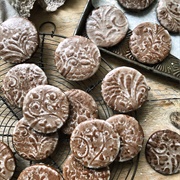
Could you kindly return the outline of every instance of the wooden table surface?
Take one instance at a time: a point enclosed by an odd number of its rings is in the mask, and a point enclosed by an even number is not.
[[[137,69],[146,76],[148,84],[150,88],[148,100],[138,111],[138,116],[137,118],[142,126],[145,134],[145,140],[143,148],[141,153],[140,158],[138,169],[136,174],[135,179],[149,180],[153,179],[154,180],[179,180],[179,174],[169,176],[165,176],[160,174],[156,172],[147,164],[144,153],[144,147],[147,140],[150,135],[157,130],[168,129],[175,131],[179,133],[180,132],[177,128],[172,125],[170,121],[170,117],[173,112],[180,112],[180,85],[178,82],[174,82],[170,80],[151,73],[134,66]],[[55,23],[57,28],[55,33],[63,35],[68,37],[73,35],[75,29],[79,21],[86,4],[88,0],[67,0],[64,6],[58,9],[56,12],[50,13],[44,11],[36,4],[34,8],[31,12],[30,20],[35,24],[37,28],[44,22],[50,21]],[[133,67],[130,63],[121,62],[116,58],[109,55],[103,54],[106,60],[114,67],[121,66],[123,65]],[[47,32],[51,32],[51,26],[47,25],[43,31]]]

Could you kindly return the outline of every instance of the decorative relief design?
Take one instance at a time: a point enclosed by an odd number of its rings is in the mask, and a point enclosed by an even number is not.
[[[24,100],[23,107],[23,114],[29,126],[38,132],[43,133],[52,133],[57,131],[57,129],[61,127],[67,119],[69,111],[69,103],[66,96],[60,89],[53,86],[47,85],[40,85],[35,88],[29,91]]]
[[[110,107],[120,112],[128,112],[139,108],[146,101],[148,92],[148,89],[145,77],[139,72],[136,70],[132,68],[126,67],[118,67],[120,68],[116,68],[108,73],[103,80],[102,85],[102,94],[103,98],[109,107]]]
[[[121,42],[116,45],[112,47],[107,48],[107,50],[112,52],[116,54],[117,55],[119,55],[123,57],[131,60],[136,61],[136,60],[132,54],[129,47],[129,41],[131,34],[132,36],[132,31],[130,30],[129,29],[125,37]]]
[[[74,37],[67,38],[60,43],[57,48],[55,54],[55,63],[59,72],[67,79],[74,81],[77,81],[84,80],[92,76],[98,69],[100,64],[101,58],[101,56],[99,50],[95,44],[87,38],[79,36],[72,36]]]
[[[153,68],[161,72],[164,72],[173,76],[179,78],[180,81],[180,63],[179,59],[178,59],[175,57],[171,55],[169,55],[164,61],[158,64],[153,66]]]
[[[85,167],[74,158],[73,155],[69,155],[65,162],[64,161],[63,168],[63,176],[65,180],[69,180],[74,178],[75,177],[79,180],[109,180],[110,178],[110,171],[108,167],[100,169],[93,169],[87,168]]]
[[[42,164],[36,164],[31,166],[30,166],[24,169],[21,173],[18,178],[18,180],[31,180],[29,179],[36,180],[63,180],[63,178],[60,173],[56,171],[53,167]]]
[[[1,59],[7,62],[14,63],[20,63],[30,58],[37,48],[38,44],[38,37],[36,29],[33,24],[29,21],[23,18],[15,17],[17,18],[10,18],[1,24],[0,29],[0,55]],[[18,28],[14,28],[14,26],[16,27]]]
[[[129,45],[131,52],[139,62],[150,64],[155,64],[162,61],[169,55],[171,48],[171,38],[167,30],[166,30],[161,26],[160,25],[149,22],[144,22],[146,23],[139,24],[132,32],[132,34],[129,41]]]
[[[17,122],[13,135],[13,144],[15,149],[18,153],[21,156],[26,159],[31,160],[41,160],[46,158],[50,155],[52,154],[55,149],[58,142],[58,133],[47,135],[41,134],[36,132],[28,126],[25,120],[23,119],[22,119]]]
[[[2,86],[2,90],[5,96],[11,104],[20,107],[22,107],[25,95],[27,94],[29,90],[39,85],[47,84],[47,78],[45,74],[42,70],[41,68],[34,64],[19,64],[10,69],[5,76],[3,80]]]
[[[9,147],[2,142],[0,140],[0,179],[3,180],[10,180],[14,173],[15,169],[15,162],[12,151],[9,148]]]
[[[110,124],[103,120],[94,120],[92,121],[87,121],[83,122],[76,127],[71,136],[70,146],[71,148],[72,153],[77,160],[83,165],[90,168],[100,168],[105,167],[114,161],[119,151],[120,146],[120,142],[119,135],[115,132]]]
[[[128,161],[129,160],[133,158],[141,151],[144,139],[144,135],[142,127],[140,125],[136,119],[132,117],[127,115],[119,114],[120,115],[115,115],[107,119],[107,123],[108,122],[112,125],[114,129],[120,136],[120,143],[121,141],[120,149],[119,153],[116,159],[120,162]]]
[[[30,17],[30,10],[33,9],[34,4],[36,0],[8,0],[10,3],[19,14],[21,17]]]
[[[169,31],[178,33],[179,31],[180,33],[180,0],[159,0],[158,6],[157,9],[157,15],[158,19],[162,25],[163,26]]]
[[[126,17],[122,11],[115,7],[111,6],[102,6],[92,11],[92,14],[87,18],[86,25],[86,31],[89,38],[96,44],[101,47],[107,47],[112,46],[116,44],[122,40],[125,36],[128,30],[128,21]]]
[[[98,108],[96,103],[92,96],[91,96],[87,93],[81,90],[77,89],[74,89],[70,90],[65,92],[65,93],[70,103],[70,111],[69,116],[65,124],[62,129],[63,133],[67,134],[71,134],[77,125],[89,119],[93,119],[98,117]]]
[[[145,151],[146,155],[146,158],[148,162],[151,166],[154,169],[158,172],[164,174],[174,174],[180,172],[180,135],[175,132],[168,130],[163,130],[155,132],[151,135],[147,142]]]
[[[120,4],[124,6],[125,8],[130,9],[138,10],[142,10],[148,7],[149,5],[150,7],[150,4],[155,0],[119,0]]]

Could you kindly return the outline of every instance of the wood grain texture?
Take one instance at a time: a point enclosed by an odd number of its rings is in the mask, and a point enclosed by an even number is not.
[[[136,66],[131,65],[119,59],[106,54],[102,53],[103,57],[114,67],[121,66],[130,66],[135,68],[146,76],[148,85],[150,88],[148,100],[137,112],[137,118],[143,128],[145,134],[145,138],[144,145],[142,151],[140,155],[140,160],[136,175],[135,180],[145,179],[146,180],[170,180],[179,180],[179,174],[169,176],[165,176],[158,173],[153,170],[147,163],[145,158],[144,151],[145,144],[149,136],[155,131],[165,129],[169,129],[180,133],[180,131],[171,124],[170,120],[170,116],[172,112],[180,112],[180,84],[166,78],[153,74],[142,69]],[[67,0],[64,6],[63,6],[53,13],[48,13],[41,9],[41,8],[37,3],[31,13],[30,20],[34,23],[37,28],[38,29],[42,23],[49,21],[56,23],[56,29],[55,33],[63,35],[68,37],[73,35],[75,29],[79,21],[86,4],[88,0]],[[121,172],[121,176],[119,177],[115,176],[114,180],[116,179],[119,180],[125,179],[128,168],[128,164],[123,164],[124,168]],[[11,65],[7,64],[0,67],[1,72],[0,81],[1,83],[4,74]],[[47,24],[42,30],[47,33],[47,32],[51,33],[52,29],[51,25]],[[3,116],[0,117],[0,122],[4,117],[8,118],[8,114],[3,113]],[[2,129],[0,129],[0,133],[2,133]],[[66,150],[69,151],[69,149]]]

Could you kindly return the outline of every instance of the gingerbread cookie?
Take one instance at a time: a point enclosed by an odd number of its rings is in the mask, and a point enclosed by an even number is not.
[[[141,151],[143,143],[144,137],[143,129],[142,128],[136,119],[132,117],[127,115],[119,114],[120,115],[115,115],[106,120],[113,126],[113,127],[115,131],[119,134],[120,138],[120,150],[118,155],[116,159],[120,162],[127,161],[133,158]]]
[[[119,2],[123,7],[128,9],[131,10],[143,10],[151,5],[154,0],[119,0]]]
[[[31,166],[30,166],[24,169],[20,174],[17,180],[43,180],[41,179],[48,180],[63,180],[63,178],[59,172],[57,170],[50,166],[44,165],[46,164],[36,164]]]
[[[168,31],[176,33],[180,33],[180,1],[178,0],[159,0],[158,6],[157,9],[157,17],[162,26],[168,30]]]
[[[62,132],[70,135],[77,125],[89,119],[93,119],[98,117],[98,108],[96,103],[92,96],[91,96],[87,93],[86,92],[79,89],[73,89],[71,90],[65,92],[65,93],[70,103],[70,109],[69,116],[65,124],[62,129]]]
[[[41,160],[46,158],[51,155],[54,151],[57,145],[58,141],[58,134],[57,132],[49,135],[41,134],[36,132],[31,128],[28,126],[26,121],[23,117],[23,119],[19,120],[15,127],[13,135],[13,144],[15,149],[18,153],[21,156],[26,159],[31,160]]]
[[[100,52],[98,48],[93,42],[86,38],[81,36],[73,36],[63,40],[58,46],[55,52],[55,66],[56,64],[58,70],[62,76],[69,80],[76,81],[81,81],[90,78],[98,69],[100,64],[101,58]]]
[[[89,38],[98,46],[104,47],[108,47],[113,46],[120,42],[125,36],[128,30],[128,21],[126,17],[123,12],[119,9],[113,6],[102,6],[98,8],[94,10],[93,10],[89,17],[87,18],[86,25],[86,31]]]
[[[3,180],[10,180],[12,177],[14,173],[16,167],[15,162],[14,156],[10,148],[5,144],[1,141],[0,142],[0,179]]]
[[[13,17],[15,18],[10,18],[2,23],[0,26],[0,55],[1,59],[7,62],[14,63],[20,63],[30,58],[32,55],[36,50],[39,42],[38,35],[37,31],[34,25],[27,19],[19,17]]]
[[[53,133],[57,131],[65,122],[68,117],[69,109],[69,103],[66,96],[59,88],[49,85],[40,85],[35,88],[34,88],[29,91],[24,99],[23,108],[23,115],[24,117],[27,121],[28,125],[36,131],[42,133]]]
[[[104,79],[103,78],[101,89],[102,87],[102,95],[104,100],[107,104],[107,105],[115,110],[116,110],[123,113],[135,110],[141,107],[143,103],[147,100],[148,91],[148,87],[146,82],[146,78],[138,71],[132,68],[123,66],[114,69],[107,74]]]
[[[119,151],[120,145],[120,138],[118,134],[113,129],[112,125],[109,123],[103,120],[95,119],[97,120],[90,121],[86,121],[81,123],[76,127],[72,133],[70,141],[70,145],[72,153],[77,160],[83,165],[86,167],[91,168],[96,168],[94,169],[105,167],[107,166],[114,161]]]
[[[154,170],[162,174],[166,175],[178,173],[180,172],[180,136],[178,133],[168,130],[160,130],[155,132],[149,137],[149,138],[146,145],[145,151],[146,159],[147,161]]]
[[[157,24],[150,22],[140,23],[132,32],[132,36],[131,34],[129,42],[129,47],[133,56],[140,62],[142,63],[149,64],[155,64],[161,62],[169,55],[171,48],[171,38],[167,30],[166,30],[161,26]]]
[[[41,68],[34,64],[30,64],[24,63],[25,64],[20,64],[13,67],[9,70],[3,79],[2,88],[3,93],[6,98],[10,103],[10,104],[18,107],[22,107],[24,99],[29,90],[39,85],[42,85],[47,84],[47,78],[45,74]]]
[[[108,167],[100,169],[92,169],[84,167],[84,166],[75,159],[73,155],[69,155],[68,157],[63,164],[63,176],[64,180],[70,180],[74,179],[75,176],[77,180],[109,180],[110,178],[110,171]]]

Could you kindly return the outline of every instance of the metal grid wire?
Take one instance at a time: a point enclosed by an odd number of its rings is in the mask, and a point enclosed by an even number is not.
[[[46,74],[48,78],[48,84],[58,87],[64,91],[74,88],[82,89],[92,95],[97,103],[99,112],[99,118],[106,119],[116,113],[111,110],[104,102],[101,96],[101,82],[103,78],[112,68],[104,58],[102,57],[101,65],[97,73],[92,77],[87,80],[79,82],[75,82],[69,81],[63,78],[56,69],[54,62],[54,52],[58,45],[65,37],[59,35],[55,35],[53,30],[51,34],[45,33],[40,33],[40,45],[37,51],[30,60],[26,61],[28,63],[34,63],[43,69]],[[18,177],[20,172],[26,167],[37,162],[25,160],[19,156],[16,152],[13,147],[12,139],[12,135],[15,125],[18,120],[22,118],[22,110],[18,108],[13,107],[7,102],[3,96],[2,91],[0,91],[0,140],[6,143],[12,150],[14,154],[16,159],[16,163],[17,167],[14,175],[12,179],[14,180]],[[65,160],[70,153],[69,140],[69,136],[63,134],[59,131],[59,142],[57,147],[54,153],[49,157],[42,162],[53,166],[58,169],[62,173],[62,165]],[[110,165],[111,173],[111,180],[126,179],[134,179],[139,159],[139,155],[132,160],[124,163],[115,162]],[[3,77],[7,72],[13,65],[0,61],[0,87],[1,89]]]

